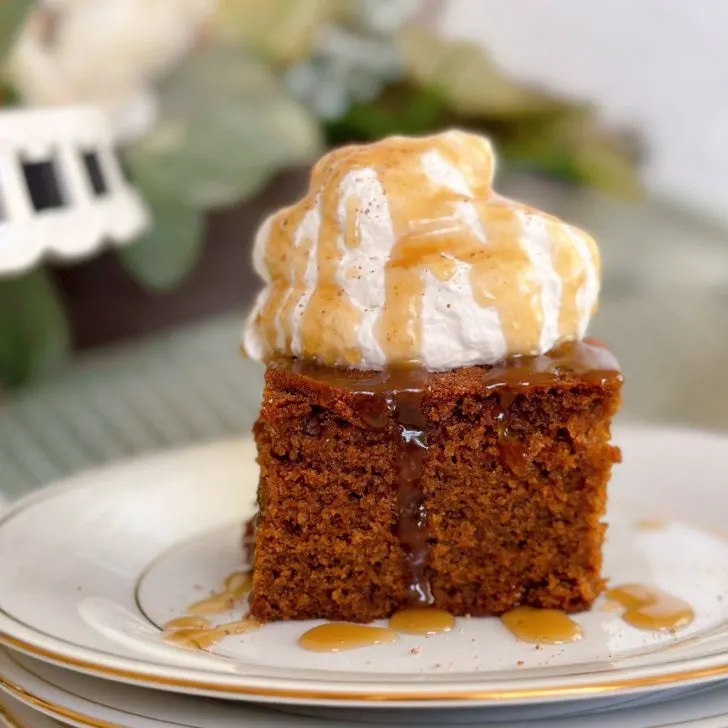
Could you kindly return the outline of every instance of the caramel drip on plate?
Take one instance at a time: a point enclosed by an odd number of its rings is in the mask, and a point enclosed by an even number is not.
[[[309,190],[300,202],[275,214],[263,232],[272,292],[256,319],[270,352],[290,355],[292,307],[299,305],[302,277],[315,244],[315,282],[300,319],[301,358],[311,358],[329,364],[358,366],[360,357],[357,333],[364,316],[360,306],[351,300],[341,281],[357,275],[355,269],[343,270],[345,254],[361,245],[361,230],[368,216],[377,214],[378,234],[392,241],[383,258],[367,259],[367,271],[358,275],[384,274],[384,299],[374,325],[375,338],[387,361],[399,365],[422,362],[422,314],[427,274],[448,282],[464,264],[468,277],[474,301],[497,312],[508,352],[531,354],[541,349],[547,289],[557,296],[548,312],[559,319],[550,323],[563,339],[574,338],[588,312],[580,311],[578,302],[585,285],[587,268],[598,279],[599,255],[592,238],[551,216],[496,194],[492,188],[494,157],[487,140],[457,131],[421,138],[392,137],[370,145],[344,147],[325,155],[313,168]],[[373,210],[342,186],[347,176],[366,175],[358,187],[376,190],[382,209]],[[305,213],[316,208],[320,221],[317,237],[310,245],[293,244]],[[300,293],[286,296],[286,287]],[[280,331],[285,341],[278,347]]]
[[[222,624],[214,627],[198,628],[187,628],[163,631],[163,639],[170,644],[188,648],[207,649],[228,636],[241,635],[259,629],[261,624],[252,619],[245,619]]]
[[[313,628],[305,632],[299,639],[300,646],[310,651],[319,652],[337,652],[356,649],[375,645],[392,643],[398,641],[398,635],[390,629],[378,627],[338,622],[331,622]]]
[[[162,637],[166,642],[183,647],[205,649],[227,636],[243,634],[258,628],[260,624],[252,619],[239,620],[214,626],[205,617],[228,612],[252,589],[252,572],[234,572],[224,579],[223,589],[202,600],[196,602],[187,607],[187,614],[171,620],[164,625]]]
[[[389,369],[383,372],[371,372],[323,366],[299,359],[279,359],[270,364],[277,368],[290,370],[309,379],[347,390],[357,395],[353,403],[356,413],[368,428],[392,432],[397,478],[397,518],[394,528],[402,546],[408,590],[413,603],[420,605],[433,604],[433,599],[428,570],[430,554],[426,509],[427,493],[423,492],[422,481],[428,447],[427,436],[426,397],[437,377],[449,375],[428,372],[418,368]],[[500,408],[497,418],[499,445],[508,464],[517,472],[525,472],[530,462],[514,427],[517,416],[518,394],[533,384],[547,387],[553,386],[564,373],[571,372],[590,382],[602,384],[621,381],[618,364],[609,352],[593,339],[581,342],[567,343],[543,356],[515,358],[496,367],[480,367],[473,370],[480,377],[483,392],[498,398]]]
[[[510,610],[501,616],[502,623],[521,641],[539,644],[559,644],[573,642],[582,638],[583,634],[582,628],[563,611],[552,609],[539,609],[523,606]]]
[[[638,629],[656,631],[672,630],[689,625],[694,619],[694,611],[688,603],[657,588],[638,583],[630,583],[615,587],[607,591],[606,597],[624,608],[621,619]]]
[[[223,590],[194,603],[187,608],[187,612],[192,615],[205,616],[222,613],[229,610],[252,589],[252,574],[248,572],[235,572],[226,578]]]
[[[206,629],[211,626],[207,619],[202,617],[190,615],[177,618],[171,620],[164,625],[164,631],[170,631],[180,629]]]
[[[447,611],[435,608],[409,608],[398,611],[389,619],[389,627],[396,632],[417,635],[432,635],[451,631],[455,625],[455,617]]]

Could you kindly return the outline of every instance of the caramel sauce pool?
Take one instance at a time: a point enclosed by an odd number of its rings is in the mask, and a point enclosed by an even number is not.
[[[227,577],[224,582],[224,588],[219,592],[215,593],[208,597],[192,604],[186,610],[188,614],[205,617],[211,615],[218,614],[228,611],[249,592],[252,587],[252,574],[248,572],[235,572]]]
[[[396,632],[390,629],[380,627],[338,622],[330,622],[313,628],[305,632],[299,639],[299,645],[310,651],[331,653],[355,649],[382,644],[390,644],[396,642],[399,638]]]
[[[244,619],[213,626],[206,617],[227,612],[249,592],[252,587],[252,572],[234,572],[224,579],[223,589],[204,599],[191,604],[186,610],[187,614],[171,620],[164,625],[162,637],[166,643],[188,648],[205,649],[228,636],[243,634],[259,628],[261,624],[252,619]]]
[[[507,612],[500,617],[502,623],[521,641],[539,644],[560,644],[573,642],[582,638],[583,634],[582,628],[572,619],[562,611],[553,609],[543,609],[521,606]]]
[[[399,633],[413,635],[434,635],[451,631],[455,625],[455,617],[447,611],[431,607],[414,606],[400,610],[390,617],[389,628],[340,622],[329,622],[306,631],[299,639],[299,646],[312,652],[332,653],[397,642]],[[262,627],[255,619],[244,619],[213,626],[202,614],[213,614],[216,607],[221,612],[226,611],[251,588],[251,574],[237,571],[225,580],[223,590],[189,607],[188,614],[171,620],[164,627],[162,638],[170,644],[191,649],[206,649],[228,636],[245,634]],[[636,628],[652,631],[672,630],[691,624],[695,614],[688,603],[659,589],[637,583],[629,583],[609,589],[606,594],[605,611],[624,610],[621,615],[623,620]],[[552,609],[542,609],[523,606],[512,609],[500,617],[502,624],[520,641],[535,644],[563,644],[582,639],[583,629],[563,611]]]
[[[609,589],[606,594],[607,599],[617,603],[623,607],[622,619],[629,624],[639,629],[653,631],[672,630],[689,625],[694,619],[695,615],[693,609],[688,603],[657,588],[637,583],[629,583]]]
[[[211,626],[207,619],[199,616],[184,616],[170,620],[164,626],[164,630],[169,631],[181,629],[205,629]]]
[[[447,611],[435,608],[410,608],[398,611],[389,619],[389,625],[392,630],[401,633],[417,635],[432,635],[451,631],[455,625],[455,617]]]
[[[244,634],[260,628],[261,624],[252,619],[238,620],[213,627],[209,626],[205,628],[188,628],[168,630],[163,631],[163,639],[170,644],[188,648],[201,649],[207,649],[228,636]]]

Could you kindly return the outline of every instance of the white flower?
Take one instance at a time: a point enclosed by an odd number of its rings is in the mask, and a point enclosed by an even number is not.
[[[119,137],[128,138],[144,133],[153,123],[157,112],[152,83],[172,68],[195,43],[216,5],[216,0],[45,0],[32,10],[9,58],[9,72],[25,103],[32,106],[91,104],[101,107],[108,115]]]

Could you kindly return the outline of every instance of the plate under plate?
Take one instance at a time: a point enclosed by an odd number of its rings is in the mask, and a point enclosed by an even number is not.
[[[273,710],[233,701],[217,701],[186,695],[171,696],[163,692],[116,683],[87,676],[0,649],[0,690],[23,705],[64,721],[83,726],[121,725],[135,728],[320,728],[322,718],[330,728],[347,728],[364,723],[376,724],[380,728],[393,728],[397,725],[495,725],[505,728],[580,728],[588,718],[590,728],[668,728],[678,725],[682,728],[713,728],[724,725],[728,712],[728,684],[701,685],[640,695],[529,705],[471,707],[467,704],[433,710],[384,708],[364,710],[357,708],[292,707]],[[20,718],[20,709],[15,702],[12,707]]]

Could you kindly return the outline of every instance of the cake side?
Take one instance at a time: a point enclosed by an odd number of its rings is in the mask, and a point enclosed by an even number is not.
[[[606,486],[612,464],[619,459],[619,451],[609,443],[610,421],[619,404],[620,381],[565,372],[548,384],[535,384],[512,391],[487,386],[488,368],[474,367],[430,375],[421,399],[428,443],[419,480],[427,545],[425,571],[436,605],[455,614],[497,615],[518,604],[578,610],[589,606],[604,586],[600,573]],[[395,419],[376,429],[362,416],[361,393],[289,370],[268,367],[261,414],[255,427],[261,470],[251,613],[259,620],[321,618],[367,621],[386,616],[411,603],[410,574],[398,528],[397,435]]]
[[[309,389],[304,381],[296,384],[268,370],[263,409],[254,430],[261,473],[256,528],[254,574],[251,612],[258,620],[321,618],[367,621],[392,612],[406,600],[406,575],[400,543],[392,529],[396,518],[396,483],[393,469],[394,449],[390,437],[353,424],[342,406],[325,407],[324,398]]]
[[[499,614],[517,605],[557,608],[570,612],[587,609],[605,586],[601,575],[606,489],[613,463],[619,460],[619,450],[609,443],[611,418],[619,403],[618,386],[564,384],[553,390],[538,389],[518,397],[511,406],[509,438],[521,444],[523,454],[517,461],[504,455],[497,424],[498,404],[467,396],[457,412],[441,403],[443,432],[432,437],[431,465],[423,481],[431,540],[432,590],[438,605],[456,614]]]

